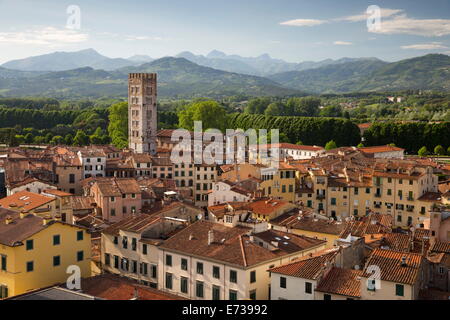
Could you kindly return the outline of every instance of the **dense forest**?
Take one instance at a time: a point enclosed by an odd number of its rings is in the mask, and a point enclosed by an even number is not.
[[[439,93],[425,93],[411,91],[392,94],[386,93],[364,93],[337,95],[333,94],[316,96],[296,97],[262,97],[232,96],[216,100],[201,98],[186,100],[161,99],[158,104],[158,128],[165,129],[182,127],[192,130],[194,121],[199,120],[203,121],[203,129],[216,128],[223,130],[227,128],[239,129],[280,129],[280,141],[297,144],[338,146],[394,144],[405,149],[410,153],[430,153],[441,154],[450,153],[450,124],[448,120],[450,113],[450,95]],[[61,144],[74,145],[105,144],[112,143],[119,147],[127,146],[128,122],[127,102],[113,99],[58,100],[51,98],[0,98],[0,142],[10,145],[27,144]],[[362,140],[357,123],[370,122],[374,124],[366,131]],[[389,96],[395,97],[394,102],[390,101]]]

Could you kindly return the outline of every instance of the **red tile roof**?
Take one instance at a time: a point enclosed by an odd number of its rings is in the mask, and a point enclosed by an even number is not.
[[[363,271],[359,270],[343,269],[341,268],[333,267],[320,281],[316,289],[316,291],[346,296],[349,297],[359,298],[361,295],[361,289],[360,291],[361,284],[360,277]]]
[[[373,274],[367,272],[367,267],[374,265],[379,267],[381,272],[381,280],[412,285],[415,283],[420,275],[420,271],[423,263],[423,256],[419,254],[394,251],[391,250],[375,249],[367,260],[362,276],[368,278]],[[402,259],[406,257],[406,265],[402,266]]]

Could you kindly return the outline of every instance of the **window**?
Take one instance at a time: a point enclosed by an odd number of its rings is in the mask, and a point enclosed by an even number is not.
[[[284,288],[288,287],[286,285],[286,278],[284,277],[280,277],[280,288]]]
[[[138,261],[134,260],[132,262],[132,273],[137,273],[137,262]]]
[[[220,287],[218,286],[213,285],[212,290],[212,300],[220,300]]]
[[[172,266],[172,257],[171,255],[167,255],[166,253],[166,265],[168,266]]]
[[[122,245],[124,249],[127,249],[128,245],[128,240],[126,236],[124,236],[122,240]]]
[[[336,205],[336,198],[331,198],[331,205]]]
[[[234,270],[230,270],[230,282],[235,283],[237,283],[237,272]]]
[[[105,265],[109,266],[110,264],[110,254],[106,253],[104,257],[105,257]]]
[[[0,285],[0,299],[3,299],[8,297],[8,287],[4,285]]]
[[[119,257],[115,255],[114,258],[114,268],[118,269],[119,267]]]
[[[327,294],[324,294],[324,300],[331,300],[331,295]]]
[[[147,244],[143,244],[142,250],[144,255],[147,255]]]
[[[78,231],[77,234],[77,241],[82,241],[84,237],[83,231]]]
[[[34,244],[33,240],[27,240],[26,243],[26,250],[33,250],[34,248]]]
[[[74,174],[70,174],[69,177],[69,183],[73,184],[74,182],[75,184],[75,175]]]
[[[54,235],[53,238],[53,245],[59,245],[60,243],[60,235]]]
[[[203,274],[203,263],[197,262],[197,273],[199,274]]]
[[[115,209],[111,209],[110,212],[111,216],[115,216],[116,214],[116,213]]]
[[[119,237],[115,236],[114,237],[113,243],[116,245],[118,244],[118,238]]]
[[[253,290],[249,292],[249,296],[250,300],[256,300],[256,290]]]
[[[6,271],[7,269],[7,256],[5,255],[1,255],[1,269],[2,271]]]
[[[256,271],[251,271],[250,276],[250,283],[255,283],[256,281]]]
[[[157,266],[155,265],[151,265],[151,277],[153,278],[157,278]]]
[[[201,281],[197,281],[196,284],[196,297],[201,298],[205,297],[204,296],[204,283]]]
[[[237,291],[233,290],[230,290],[229,293],[229,300],[237,300]]]
[[[305,282],[305,293],[310,294],[312,294],[312,283],[308,282]]]
[[[83,261],[84,259],[84,251],[78,251],[77,254],[77,261]]]
[[[148,273],[148,264],[146,263],[141,263],[140,268],[140,272],[141,274],[146,276]]]
[[[132,251],[136,251],[137,249],[137,240],[136,238],[132,238]]]
[[[180,291],[183,293],[187,294],[188,292],[188,278],[184,277],[181,277],[180,284]]]
[[[217,266],[213,266],[213,277],[217,279],[220,279],[220,268]]]
[[[404,296],[404,285],[398,284],[396,284],[396,296]]]
[[[188,263],[187,259],[183,258],[181,260],[181,269],[186,271],[187,269],[188,271]]]
[[[54,256],[53,259],[53,266],[59,266],[61,262],[60,256]]]
[[[369,279],[367,282],[367,290],[370,291],[375,291],[376,289],[376,280],[374,279]]]
[[[166,273],[166,288],[168,289],[172,289],[172,274],[170,273]]]
[[[26,263],[26,271],[28,272],[32,272],[34,269],[34,262],[32,261],[30,261]]]

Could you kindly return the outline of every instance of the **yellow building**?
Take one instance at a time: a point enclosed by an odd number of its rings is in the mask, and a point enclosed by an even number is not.
[[[296,178],[295,167],[283,162],[280,162],[279,169],[273,168],[261,169],[261,178],[263,181],[261,184],[261,188],[263,191],[264,196],[280,199],[293,203],[296,199],[295,192],[296,182]]]
[[[42,218],[32,214],[20,213],[6,209],[0,207],[0,299],[24,293],[33,290],[65,282],[72,274],[66,273],[69,266],[79,266],[80,277],[90,277],[91,243],[91,238],[84,228],[68,224],[49,218]]]

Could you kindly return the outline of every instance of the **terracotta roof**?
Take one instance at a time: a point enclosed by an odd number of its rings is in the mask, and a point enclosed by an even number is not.
[[[338,235],[342,233],[346,226],[346,223],[339,223],[335,221],[331,221],[327,219],[314,219],[311,209],[303,208],[301,214],[295,210],[284,214],[270,221],[272,225],[282,226],[290,229],[294,229],[314,232],[327,234]]]
[[[443,195],[439,192],[428,192],[424,194],[417,200],[422,201],[424,201],[437,202],[441,200],[442,196]]]
[[[151,215],[141,214],[134,217],[129,217],[122,220],[118,222],[113,224],[107,228],[103,230],[103,233],[115,235],[119,235],[119,230],[127,231],[136,233],[140,233],[146,230],[146,229],[161,219],[157,216]]]
[[[100,191],[103,196],[120,196],[123,194],[141,194],[141,189],[135,178],[118,178],[112,177],[108,178],[95,179],[94,185],[96,183]]]
[[[436,241],[432,246],[430,250],[431,252],[444,253],[449,253],[450,255],[450,242],[444,242]]]
[[[81,286],[83,293],[109,300],[132,300],[137,292],[137,300],[185,300],[184,298],[142,285],[139,284],[131,280],[110,274],[104,274],[98,276],[87,278],[83,278],[81,281]]]
[[[297,261],[270,269],[268,271],[275,273],[306,279],[315,280],[320,277],[325,269],[325,264],[333,261],[337,253],[337,249],[319,256],[303,258]]]
[[[32,214],[27,214],[21,218],[20,213],[2,208],[0,208],[0,243],[7,246],[14,246],[23,245],[22,241],[26,240],[33,235],[47,228],[51,225],[55,223],[63,223],[55,220],[50,221],[46,224],[43,223],[43,218],[36,216]],[[12,219],[9,224],[5,223],[8,218]]]
[[[95,201],[93,197],[85,196],[73,196],[71,197],[70,198],[71,206],[73,209],[74,210],[82,210],[91,209],[93,208],[93,204],[95,204]]]
[[[379,249],[375,249],[367,260],[362,276],[368,278],[373,274],[367,272],[367,268],[372,265],[375,265],[379,267],[381,271],[381,280],[412,285],[416,282],[420,274],[421,267],[423,262],[423,258],[420,254],[400,252],[396,251]],[[402,266],[402,258],[406,258],[406,265]]]
[[[359,148],[359,150],[360,150],[365,153],[379,153],[397,151],[404,151],[405,149],[400,148],[392,146],[387,145],[385,146],[376,146]]]
[[[14,210],[27,211],[40,207],[50,202],[54,201],[54,198],[26,191],[21,191],[0,200],[0,207],[6,208]]]
[[[72,196],[72,194],[70,193],[65,192],[60,190],[54,189],[46,189],[42,191],[44,193],[52,195],[64,197],[65,196]]]
[[[316,289],[316,291],[340,295],[357,298],[361,297],[361,289],[360,291],[361,284],[360,277],[363,271],[359,270],[355,270],[333,267],[320,281]]]
[[[398,251],[403,252],[409,252],[410,250],[410,244],[412,240],[412,236],[410,234],[398,233],[387,233],[389,234],[385,234],[383,238],[382,243],[383,248],[388,247],[386,249]]]
[[[292,253],[292,251],[285,251],[282,247],[271,250],[260,246],[253,242],[247,234],[251,231],[251,229],[238,226],[236,227],[227,227],[221,224],[200,220],[182,230],[172,237],[164,242],[161,248],[168,250],[173,250],[184,254],[191,255],[223,262],[235,265],[243,268],[267,261],[273,260]],[[308,247],[302,247],[298,246],[299,250],[303,250],[317,246],[323,243],[321,240],[312,239],[308,244],[305,239],[303,243]],[[214,240],[211,244],[208,244],[208,235],[211,230]]]
[[[286,209],[293,207],[293,205],[286,201],[280,200],[272,200],[267,199],[263,200],[257,200],[250,203],[249,202],[249,206],[250,210],[256,214],[265,215],[270,215],[277,210]]]

